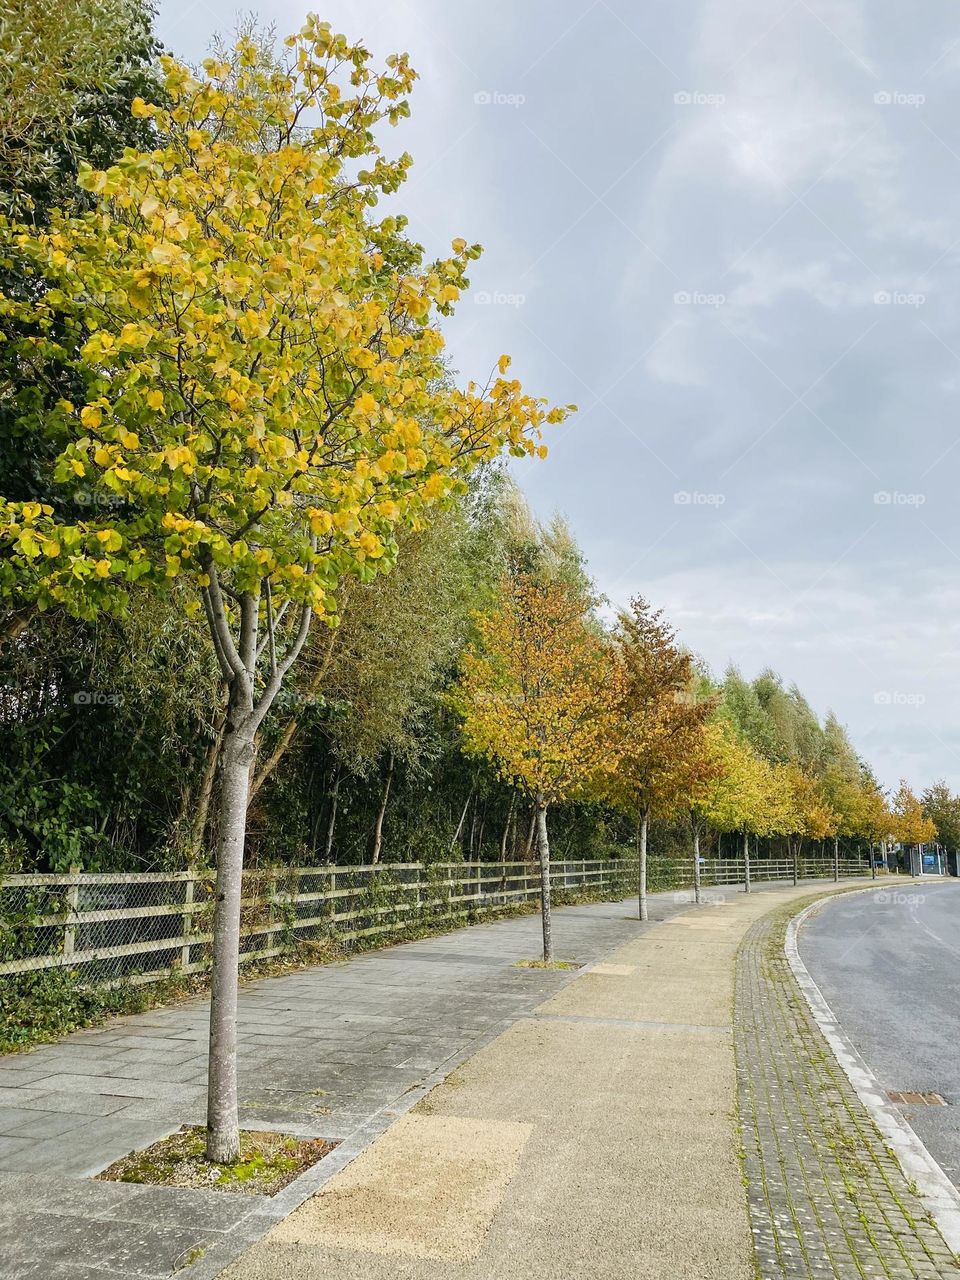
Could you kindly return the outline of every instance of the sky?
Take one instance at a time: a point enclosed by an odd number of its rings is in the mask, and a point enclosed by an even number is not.
[[[939,776],[960,788],[960,531],[956,495],[960,461],[960,10],[949,0],[585,0],[326,0],[319,15],[379,57],[404,49],[420,74],[410,117],[385,139],[390,150],[414,155],[412,174],[399,198],[414,235],[434,256],[459,235],[486,248],[446,335],[452,364],[463,377],[485,377],[503,351],[528,390],[580,410],[550,435],[548,460],[519,463],[517,477],[540,517],[559,509],[569,520],[603,592],[617,605],[640,593],[667,612],[683,640],[719,674],[733,661],[748,677],[769,665],[797,684],[820,714],[832,708],[886,786],[904,777],[919,789]],[[231,0],[159,0],[158,33],[170,50],[197,62],[215,31],[231,32],[239,13]],[[246,6],[282,36],[299,28],[307,10],[302,0]]]

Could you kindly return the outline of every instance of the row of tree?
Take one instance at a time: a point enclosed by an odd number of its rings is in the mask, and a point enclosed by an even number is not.
[[[496,464],[501,455],[543,457],[542,433],[569,411],[525,394],[503,355],[484,382],[459,385],[444,362],[442,328],[480,250],[459,237],[434,261],[377,202],[400,189],[411,160],[384,156],[379,139],[406,115],[415,74],[403,54],[375,69],[369,53],[312,16],[283,46],[250,30],[193,69],[158,51],[139,0],[23,0],[0,27],[0,319],[0,601],[4,607],[0,816],[5,864],[19,868],[132,867],[210,858],[217,864],[208,1119],[210,1159],[229,1162],[239,1151],[235,1038],[242,868],[245,856],[314,860],[419,857],[529,856],[537,846],[544,872],[545,952],[550,953],[548,810],[563,807],[561,837],[578,856],[624,850],[636,827],[643,869],[653,827],[672,834],[691,822],[695,842],[729,831],[799,843],[832,835],[922,841],[929,831],[905,825],[917,804],[905,791],[892,811],[832,720],[822,727],[802,698],[769,674],[748,685],[733,672],[716,688],[657,613],[638,600],[609,628],[566,525],[538,526]]]
[[[705,832],[741,834],[748,887],[750,836],[781,837],[793,864],[795,880],[804,841],[831,841],[837,858],[840,838],[883,849],[891,842],[918,846],[937,839],[939,828],[905,781],[890,802],[832,714],[823,727],[796,687],[788,691],[770,671],[749,685],[732,669],[719,687],[678,642],[670,624],[641,597],[619,612],[611,629],[602,625],[589,581],[557,571],[549,556],[531,557],[503,577],[495,605],[477,620],[477,637],[464,654],[456,699],[463,720],[466,749],[493,762],[501,778],[533,798],[543,889],[544,956],[551,957],[548,808],[582,794],[630,815],[636,826],[639,861],[639,915],[647,919],[647,850],[650,819],[682,821],[690,831],[693,881],[699,903],[701,846]],[[927,792],[928,811],[957,812],[944,783]]]

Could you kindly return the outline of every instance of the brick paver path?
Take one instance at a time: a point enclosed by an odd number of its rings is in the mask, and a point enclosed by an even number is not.
[[[865,1280],[871,1278],[959,1277],[960,1270],[936,1227],[926,1219],[925,1210],[821,1034],[790,969],[782,946],[786,922],[803,904],[796,903],[751,925],[738,956],[735,1032],[742,1138],[758,1272],[762,1280]]]

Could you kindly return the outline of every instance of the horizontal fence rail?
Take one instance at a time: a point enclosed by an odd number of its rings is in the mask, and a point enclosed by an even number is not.
[[[49,970],[68,970],[85,984],[144,983],[210,969],[215,876],[209,870],[160,873],[11,874],[0,881],[0,977]],[[242,881],[241,962],[272,960],[334,940],[348,943],[385,941],[423,928],[449,926],[538,900],[540,888],[539,867],[531,862],[460,862],[432,864],[415,863],[247,870]],[[636,890],[637,862],[626,860],[563,860],[551,864],[554,892],[610,901],[624,897]],[[687,888],[692,882],[692,860],[649,858],[648,879],[651,890]],[[701,880],[710,887],[744,883],[743,857],[701,860]],[[750,875],[756,881],[792,879],[792,860],[751,859]],[[801,859],[800,877],[833,877],[833,859]],[[841,859],[840,875],[870,874],[862,860]]]

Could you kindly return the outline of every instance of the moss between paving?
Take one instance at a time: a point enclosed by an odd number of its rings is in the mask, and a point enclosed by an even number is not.
[[[305,1139],[270,1131],[241,1131],[241,1158],[233,1164],[211,1164],[205,1157],[206,1132],[202,1127],[188,1126],[140,1151],[131,1154],[115,1162],[97,1176],[99,1180],[232,1192],[254,1195],[274,1195],[301,1173],[329,1153],[336,1144],[317,1138]]]
[[[731,1030],[734,962],[738,940],[757,916],[800,895],[793,888],[697,908],[698,928],[654,924],[607,958],[604,967],[576,978],[538,1010],[539,1017],[521,1019],[434,1089],[412,1117],[410,1129],[390,1131],[225,1273],[232,1280],[306,1280],[326,1273],[348,1280],[511,1280],[526,1277],[590,1276],[591,1280],[753,1280],[755,1273],[735,1124],[736,1075]],[[530,1131],[511,1177],[505,1181],[491,1160],[482,1200],[495,1206],[478,1238],[475,1230],[454,1256],[441,1256],[435,1242],[467,1220],[479,1192],[477,1176],[437,1179],[439,1155],[417,1162],[416,1123],[424,1118],[471,1125],[492,1139],[501,1124],[526,1126]],[[398,1199],[406,1202],[406,1215],[397,1215]]]
[[[957,1276],[950,1256],[856,1098],[813,1022],[782,954],[782,926],[811,896],[808,886],[728,899],[647,929],[543,1004],[534,1018],[522,1018],[434,1089],[407,1120],[392,1129],[227,1271],[228,1280],[308,1280],[328,1273],[344,1280],[516,1280],[582,1275],[594,1280],[714,1280]],[[735,974],[737,1055],[733,1050]]]
[[[820,1033],[786,960],[783,944],[788,919],[822,892],[791,904],[756,922],[746,935],[738,957],[736,1043],[744,1163],[758,1271],[763,1280],[791,1280],[795,1277],[828,1277],[839,1280],[957,1277],[960,1271],[949,1250]]]

